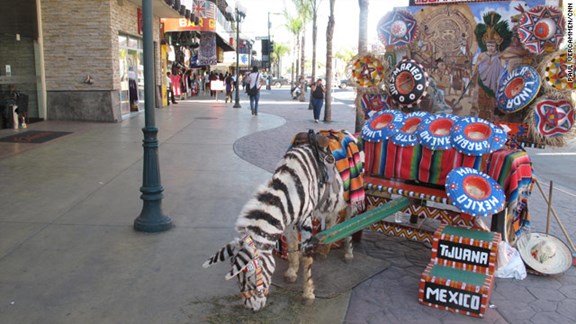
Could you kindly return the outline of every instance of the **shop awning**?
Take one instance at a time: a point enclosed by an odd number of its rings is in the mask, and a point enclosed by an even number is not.
[[[229,44],[217,33],[216,34],[216,42],[218,47],[222,48],[225,52],[230,51],[235,51],[235,48],[233,47]]]

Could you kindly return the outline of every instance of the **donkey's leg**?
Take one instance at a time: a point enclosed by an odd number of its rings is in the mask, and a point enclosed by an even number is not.
[[[292,227],[286,232],[287,248],[288,268],[284,274],[284,281],[292,283],[297,280],[299,266],[300,256],[300,252],[298,248],[298,238],[297,231]]]
[[[347,262],[351,261],[353,258],[352,236],[352,235],[345,237],[344,254],[344,260]],[[351,217],[352,211],[350,207],[346,207],[344,221],[348,221]]]
[[[303,290],[303,297],[302,304],[309,305],[313,304],[315,298],[314,289],[314,284],[312,276],[312,272],[311,267],[312,269],[313,260],[312,256],[303,255],[302,259],[303,269],[303,277],[304,281]]]
[[[325,225],[325,230],[327,230],[334,226],[336,224],[340,214],[335,212],[328,215],[326,215],[325,220],[326,224]],[[318,254],[324,259],[326,259],[331,249],[332,244],[321,244],[317,249]]]

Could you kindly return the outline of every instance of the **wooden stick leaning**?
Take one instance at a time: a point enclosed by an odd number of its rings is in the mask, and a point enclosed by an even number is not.
[[[550,205],[550,208],[561,229],[569,243],[572,249],[572,251],[576,253],[576,248],[569,235],[558,216],[554,208]],[[546,203],[548,203],[548,201],[544,192],[538,180],[539,179],[534,178],[536,184]]]
[[[552,205],[552,201],[553,185],[553,181],[550,181],[548,204],[547,215],[546,232],[547,236],[549,234],[550,218],[551,211]]]

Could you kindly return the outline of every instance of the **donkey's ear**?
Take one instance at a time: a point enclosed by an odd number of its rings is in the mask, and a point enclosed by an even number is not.
[[[235,251],[238,249],[239,245],[239,239],[235,239],[222,248],[210,258],[203,263],[203,268],[207,268],[211,266],[212,264],[224,261],[234,256],[235,255]]]
[[[255,260],[251,249],[246,249],[246,247],[242,247],[238,252],[234,258],[234,262],[232,263],[232,267],[228,274],[225,277],[226,280],[233,278],[243,271],[250,273],[254,271],[256,266],[255,262],[259,262]]]

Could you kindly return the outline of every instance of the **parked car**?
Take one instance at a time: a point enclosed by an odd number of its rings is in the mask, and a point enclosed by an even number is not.
[[[291,82],[289,80],[285,78],[280,76],[281,77],[272,78],[271,82],[271,86],[277,87],[278,88],[285,85],[287,85]]]
[[[341,89],[345,89],[350,86],[351,87],[356,85],[352,79],[343,79],[339,81],[338,87]]]

